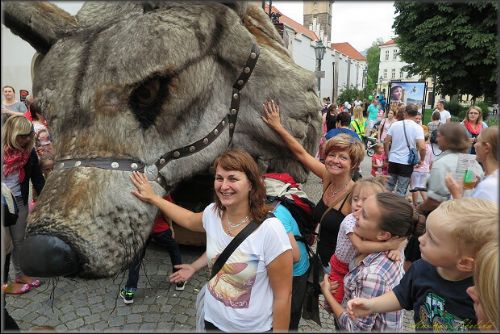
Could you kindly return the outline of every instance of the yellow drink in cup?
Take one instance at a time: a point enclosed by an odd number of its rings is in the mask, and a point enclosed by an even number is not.
[[[466,190],[473,189],[475,185],[476,181],[475,176],[472,170],[467,169],[464,174],[464,176],[463,189]]]

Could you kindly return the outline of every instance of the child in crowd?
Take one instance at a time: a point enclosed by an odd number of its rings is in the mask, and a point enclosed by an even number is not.
[[[373,178],[371,179],[365,179],[357,181],[353,188],[352,203],[352,213],[345,217],[340,226],[335,252],[330,259],[330,271],[329,278],[330,282],[337,282],[337,287],[334,297],[339,303],[342,303],[344,292],[344,277],[347,273],[349,264],[359,253],[368,254],[376,252],[387,251],[391,250],[388,256],[393,260],[399,260],[401,251],[392,252],[404,243],[402,238],[392,239],[382,242],[374,242],[363,240],[353,232],[356,222],[356,217],[359,213],[362,207],[364,202],[368,196],[386,191],[382,178]],[[326,302],[325,306],[329,305]]]
[[[498,239],[485,244],[477,254],[474,275],[474,286],[469,287],[466,291],[473,301],[476,314],[478,321],[478,326],[480,330],[489,330],[498,332],[500,328],[498,323],[499,307],[499,289],[498,280],[499,268]]]
[[[40,159],[46,156],[54,156],[54,151],[53,147],[48,130],[44,128],[44,129],[39,130],[36,134],[35,149],[36,147],[37,154],[39,158]]]
[[[388,175],[388,170],[387,157],[385,153],[383,143],[377,143],[374,148],[375,152],[372,157],[372,164],[371,175],[375,177],[377,176]]]
[[[173,271],[174,272],[180,269],[175,266],[182,264],[180,249],[176,241],[170,219],[167,220],[160,212],[155,221],[149,238],[146,242],[140,256],[129,266],[128,279],[125,287],[121,289],[120,296],[125,304],[130,304],[134,302],[135,293],[137,289],[139,277],[139,272],[141,264],[145,255],[146,249],[151,239],[167,249],[169,253],[172,265]],[[181,291],[185,289],[185,281],[180,281],[176,283],[175,290]],[[167,195],[163,198],[172,202],[170,195]]]
[[[424,160],[420,163],[414,167],[410,182],[411,186],[410,192],[412,197],[412,203],[415,208],[418,206],[418,197],[419,193],[424,202],[427,198],[427,191],[426,184],[429,177],[432,163],[432,149],[429,140],[430,137],[429,132],[424,130],[424,137],[426,145],[426,152]]]
[[[472,276],[474,271],[476,255],[481,247],[486,243],[493,240],[498,240],[498,218],[497,207],[495,203],[487,200],[464,198],[443,202],[428,216],[426,224],[426,231],[419,239],[422,258],[414,262],[399,284],[391,291],[373,299],[357,298],[348,301],[348,311],[350,317],[365,317],[373,313],[382,313],[402,309],[413,310],[416,329],[423,330],[450,331],[467,331],[477,329],[476,318],[472,301],[466,292],[467,288],[473,284]]]

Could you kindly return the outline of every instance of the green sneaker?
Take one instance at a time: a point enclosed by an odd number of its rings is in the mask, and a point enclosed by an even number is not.
[[[122,288],[120,292],[120,297],[122,297],[124,303],[126,304],[130,304],[134,302],[133,298],[134,298],[135,293],[135,289],[127,288]]]

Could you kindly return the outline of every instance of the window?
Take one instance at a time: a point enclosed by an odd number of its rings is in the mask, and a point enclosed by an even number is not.
[[[400,72],[400,76],[398,77],[403,78],[404,78],[404,72],[402,69]]]
[[[397,60],[398,52],[398,51],[396,48],[393,52],[393,60]]]
[[[389,50],[386,50],[385,53],[385,60],[389,60]]]
[[[383,74],[384,72],[383,77],[385,79],[387,79],[387,75],[388,73],[387,69],[384,69]]]
[[[391,79],[395,79],[396,75],[396,71],[397,70],[393,69],[391,71]]]

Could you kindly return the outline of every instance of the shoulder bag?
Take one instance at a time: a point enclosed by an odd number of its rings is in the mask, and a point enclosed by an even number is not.
[[[209,281],[220,271],[230,256],[241,243],[259,226],[252,220],[245,228],[239,232],[233,240],[228,244],[224,250],[219,256],[215,262],[212,268],[210,277],[208,281]],[[196,303],[196,332],[205,332],[204,313],[204,298],[206,291],[208,283],[207,282],[199,292],[197,296]],[[270,217],[269,213],[266,219]]]
[[[409,152],[408,164],[412,166],[418,164],[420,160],[420,158],[418,152],[416,148],[410,147],[407,137],[406,132],[405,126],[405,122],[403,119],[403,126],[405,138]]]

